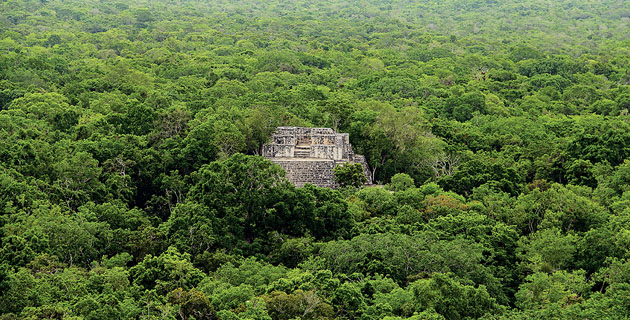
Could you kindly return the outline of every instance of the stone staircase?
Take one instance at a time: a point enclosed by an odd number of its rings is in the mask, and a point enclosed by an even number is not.
[[[299,145],[295,147],[294,156],[296,158],[309,158],[311,149],[310,146],[301,146]]]

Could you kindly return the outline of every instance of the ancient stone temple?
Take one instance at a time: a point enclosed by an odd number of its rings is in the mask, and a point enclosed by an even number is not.
[[[349,162],[354,163],[360,163],[368,180],[368,184],[372,184],[370,173],[364,156],[356,154],[355,155],[349,142],[349,135],[345,133],[337,133],[329,128],[282,127],[278,127],[272,136],[270,142],[263,146],[263,156],[284,168],[290,181],[299,188],[308,183],[322,187],[336,188],[333,170],[336,165]]]

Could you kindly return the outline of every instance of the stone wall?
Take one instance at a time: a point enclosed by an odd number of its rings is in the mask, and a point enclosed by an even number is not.
[[[354,154],[352,162],[359,163],[362,165],[364,173],[367,179],[367,184],[372,184],[371,173],[369,167],[365,158],[363,155]]]
[[[336,188],[337,186],[334,180],[334,174],[333,170],[336,164],[334,160],[314,160],[269,159],[273,162],[283,167],[286,172],[287,179],[293,183],[297,187],[302,187],[308,183],[321,187]]]
[[[267,158],[281,157],[284,158],[290,158],[294,157],[295,149],[295,145],[285,144],[268,144],[263,146],[263,155]]]
[[[337,133],[329,128],[280,127],[278,127],[272,137],[270,143],[263,146],[263,156],[284,168],[287,173],[287,178],[296,186],[301,187],[308,183],[322,187],[334,188],[338,186],[334,183],[334,165],[350,162],[360,163],[368,180],[368,184],[372,184],[371,175],[367,163],[362,155],[354,154],[347,133]]]
[[[310,158],[326,159],[335,160],[339,160],[343,159],[343,150],[335,145],[310,145]]]
[[[273,135],[270,143],[263,146],[263,155],[267,158],[293,158],[300,157],[295,154],[296,150],[301,150],[308,154],[309,158],[330,159],[339,160],[348,159],[351,153],[348,134],[336,134],[331,128],[313,128],[291,127],[278,127],[276,131]]]

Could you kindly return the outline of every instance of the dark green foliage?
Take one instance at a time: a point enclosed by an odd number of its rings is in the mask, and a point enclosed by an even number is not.
[[[344,1],[334,0],[150,1],[0,0],[0,319],[435,319],[629,319],[630,311],[630,56],[627,30],[630,12],[625,1],[544,0]],[[258,155],[277,126],[329,127],[348,134],[355,153],[365,155],[374,186],[366,187],[362,165],[348,164],[335,168],[339,190],[289,184],[281,168]]]
[[[452,319],[477,318],[487,314],[491,314],[500,313],[500,307],[492,297],[487,292],[485,286],[474,287],[469,285],[465,285],[454,279],[452,274],[435,273],[428,279],[423,279],[411,284],[418,310],[431,310],[441,315],[446,319]]]
[[[163,295],[177,288],[189,289],[195,287],[204,277],[204,273],[194,267],[190,261],[190,255],[180,253],[173,247],[168,247],[170,248],[159,256],[154,256],[148,255],[139,263],[135,266],[129,269],[130,276],[134,279],[133,283],[147,290],[155,290],[158,294]]]
[[[343,187],[348,186],[357,188],[365,184],[367,180],[363,171],[363,166],[358,163],[343,163],[345,164],[335,166],[334,171],[334,178],[336,183]]]

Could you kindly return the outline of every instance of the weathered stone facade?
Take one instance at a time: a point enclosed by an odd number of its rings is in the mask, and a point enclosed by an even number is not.
[[[333,170],[336,165],[349,162],[354,163],[360,163],[363,167],[364,173],[368,180],[368,184],[372,183],[370,174],[365,157],[354,153],[349,141],[349,135],[345,133],[337,133],[329,128],[282,127],[278,127],[272,137],[270,142],[263,146],[263,156],[284,168],[287,173],[287,177],[296,187],[301,187],[308,183],[322,187],[336,188]]]

